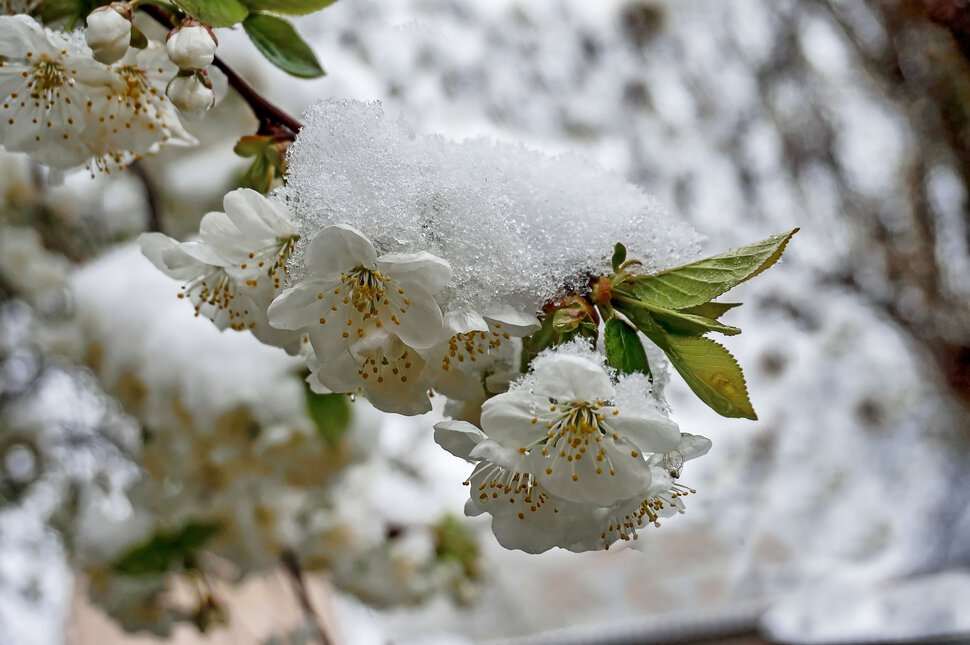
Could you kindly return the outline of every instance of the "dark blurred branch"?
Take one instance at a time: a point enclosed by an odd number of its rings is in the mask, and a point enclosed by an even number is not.
[[[149,218],[147,230],[151,232],[164,232],[161,221],[161,209],[157,192],[151,177],[141,161],[135,161],[128,167],[134,176],[141,182],[145,195]]]
[[[258,134],[269,135],[281,141],[293,141],[303,126],[299,121],[266,99],[245,80],[220,58],[216,57],[212,63],[226,75],[229,84],[247,103],[260,123]],[[167,9],[153,4],[144,4],[137,7],[143,12],[168,29],[174,28],[178,23],[177,16]]]
[[[295,553],[287,548],[280,556],[281,563],[287,573],[305,619],[313,628],[316,633],[315,636],[321,645],[331,645],[322,621],[314,608],[310,599],[309,592],[305,582],[303,572]]]

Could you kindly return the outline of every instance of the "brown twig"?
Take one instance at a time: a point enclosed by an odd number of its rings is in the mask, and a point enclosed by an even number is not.
[[[161,216],[161,209],[157,192],[155,189],[153,181],[141,161],[135,160],[128,168],[141,183],[145,194],[145,198],[148,209],[149,220],[147,230],[151,232],[164,232],[162,227]]]
[[[247,103],[260,123],[258,134],[269,135],[281,141],[293,141],[303,126],[299,121],[266,99],[224,61],[216,56],[212,64],[226,75],[229,84]],[[167,9],[153,4],[139,5],[140,10],[168,29],[174,28],[178,23],[177,16]]]
[[[322,645],[331,645],[330,641],[319,616],[311,602],[302,569],[295,554],[288,549],[283,551],[280,557],[280,561],[287,573],[303,613],[304,617],[313,628],[316,633],[316,637]]]

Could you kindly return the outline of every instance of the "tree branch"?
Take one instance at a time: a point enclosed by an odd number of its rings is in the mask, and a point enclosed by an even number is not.
[[[311,603],[308,590],[305,583],[302,569],[295,554],[288,549],[282,552],[280,560],[289,577],[300,606],[305,618],[313,628],[316,633],[316,637],[321,645],[331,645],[330,641],[319,616]]]

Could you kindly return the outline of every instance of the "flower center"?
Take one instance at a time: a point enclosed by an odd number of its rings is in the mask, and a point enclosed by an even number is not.
[[[524,473],[514,472],[492,464],[475,473],[464,484],[474,486],[480,505],[486,506],[493,502],[497,504],[506,500],[519,508],[517,515],[520,520],[524,520],[526,510],[532,513],[539,511],[550,499],[549,495],[539,487],[535,477],[530,473]],[[558,512],[554,507],[553,512]]]
[[[357,267],[349,273],[341,276],[341,284],[349,287],[348,296],[351,304],[359,313],[376,315],[379,305],[384,301],[385,289],[384,283],[391,278],[383,276],[379,271],[361,267]]]
[[[603,423],[604,417],[599,408],[607,404],[603,400],[595,403],[585,402],[553,403],[549,412],[559,412],[560,416],[547,424],[547,435],[531,445],[520,448],[520,452],[524,453],[542,444],[541,453],[544,456],[558,452],[558,457],[570,462],[579,461],[588,456],[588,450],[596,462],[595,474],[604,474],[604,467],[610,475],[615,475],[615,469],[603,441],[604,437],[611,436],[615,442],[620,437],[615,433],[610,433]],[[552,466],[546,468],[546,474],[552,474]],[[572,474],[573,481],[578,481],[578,475]],[[538,417],[533,417],[532,423],[538,423]],[[639,454],[633,451],[632,455],[635,459]]]
[[[659,528],[661,514],[668,511],[674,511],[681,514],[685,513],[684,505],[679,499],[697,491],[675,483],[670,490],[651,498],[642,500],[633,510],[623,516],[615,515],[606,520],[607,524],[602,531],[601,536],[605,543],[605,548],[609,550],[609,545],[619,539],[625,541],[639,539],[638,529],[643,528],[648,522]]]
[[[288,274],[287,263],[294,249],[299,236],[295,235],[283,238],[277,238],[274,243],[249,253],[249,262],[241,263],[240,268],[244,270],[253,270],[260,273],[264,271],[267,277],[272,280],[274,289],[279,290],[282,285],[282,281]],[[247,286],[256,287],[259,283],[258,276],[246,280]]]
[[[239,310],[234,303],[238,293],[238,286],[235,280],[221,267],[210,267],[206,272],[191,280],[182,286],[184,293],[177,294],[179,298],[189,297],[195,305],[195,316],[206,315],[214,324],[217,316],[224,312],[228,315],[229,325],[232,329],[239,331],[255,328],[255,324],[250,317],[250,311],[246,309]]]
[[[73,85],[73,79],[67,79],[63,67],[59,62],[51,60],[45,56],[42,60],[38,61],[34,66],[28,86],[31,90],[30,97],[36,100],[42,99],[52,104],[53,99],[59,97],[59,89],[66,85]]]
[[[462,364],[466,361],[475,362],[482,356],[486,355],[499,348],[502,344],[503,339],[509,339],[510,335],[506,333],[479,331],[472,331],[453,335],[448,342],[448,351],[442,359],[441,366],[444,371],[449,371],[454,361]]]

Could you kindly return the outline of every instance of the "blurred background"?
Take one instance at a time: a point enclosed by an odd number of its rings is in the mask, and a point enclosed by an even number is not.
[[[461,516],[468,465],[433,446],[431,427],[441,411],[414,420],[311,397],[300,384],[299,363],[241,334],[219,333],[174,296],[179,288],[144,261],[131,241],[155,222],[176,238],[188,236],[246,171],[232,145],[256,126],[245,105],[229,92],[195,132],[203,146],[169,150],[125,173],[95,178],[80,172],[55,188],[24,157],[0,154],[0,644],[251,643],[279,645],[319,642],[322,628],[333,643],[764,643],[925,642],[970,636],[970,235],[967,194],[970,177],[970,11],[961,0],[491,0],[342,0],[296,23],[328,72],[315,82],[290,79],[257,56],[242,33],[219,29],[220,54],[268,97],[296,115],[319,98],[375,100],[418,132],[513,141],[548,152],[577,151],[642,187],[704,234],[711,254],[799,226],[782,263],[736,294],[746,304],[726,317],[746,332],[726,343],[745,369],[758,422],[726,420],[703,406],[676,377],[667,388],[675,422],[715,442],[709,456],[690,464],[683,477],[695,489],[685,514],[641,535],[636,548],[578,555],[558,550],[536,557],[499,548],[484,519]],[[202,515],[233,524],[234,536],[219,536],[198,576],[179,549],[194,539],[185,528]],[[139,544],[151,546],[150,576],[120,582],[112,569]]]

